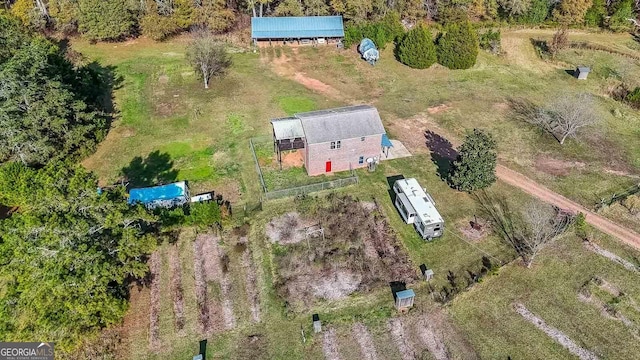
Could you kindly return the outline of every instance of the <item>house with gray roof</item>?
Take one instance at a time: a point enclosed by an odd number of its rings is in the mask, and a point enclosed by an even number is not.
[[[307,173],[312,176],[364,167],[368,164],[378,162],[385,149],[391,146],[378,112],[375,107],[367,105],[359,105],[340,108],[300,113],[290,117],[272,120],[274,143],[274,149],[277,153],[279,162],[283,151],[301,151]]]

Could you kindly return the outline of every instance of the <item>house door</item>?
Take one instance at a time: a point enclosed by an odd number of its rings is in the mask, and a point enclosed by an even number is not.
[[[332,166],[331,161],[327,161],[326,163],[325,170],[327,172],[331,172]]]

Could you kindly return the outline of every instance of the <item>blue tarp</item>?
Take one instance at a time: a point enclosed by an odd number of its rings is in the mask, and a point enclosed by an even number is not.
[[[340,38],[344,37],[344,32],[342,16],[309,16],[307,17],[254,17],[251,19],[252,33],[252,39],[300,39],[323,38]]]
[[[400,291],[396,293],[396,297],[399,299],[405,299],[415,297],[415,294],[413,290],[412,289],[408,289],[406,290]]]
[[[185,181],[159,186],[144,188],[130,189],[128,203],[132,204],[136,203],[149,204],[156,201],[171,200],[175,199],[186,198],[187,194],[186,187]]]
[[[381,143],[382,147],[393,147],[393,145],[387,135],[388,134],[383,134]]]

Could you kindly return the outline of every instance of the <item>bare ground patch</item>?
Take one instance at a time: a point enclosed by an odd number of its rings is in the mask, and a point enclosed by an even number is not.
[[[236,322],[230,297],[231,287],[231,282],[228,275],[228,270],[225,265],[228,264],[228,257],[220,248],[218,243],[219,238],[211,234],[199,234],[197,241],[202,241],[202,248],[204,259],[204,265],[206,280],[208,284],[212,285],[219,284],[221,296],[221,305],[216,303],[210,304],[210,308],[214,310],[215,314],[213,319],[214,323],[221,318],[225,329],[231,329],[235,327]]]
[[[344,100],[345,98],[337,89],[317,79],[312,78],[308,76],[303,72],[297,71],[290,58],[286,55],[283,52],[280,57],[276,57],[271,62],[271,66],[275,73],[281,76],[289,78],[299,83],[309,89],[330,97],[336,99]]]
[[[160,295],[160,271],[161,265],[159,252],[157,251],[150,256],[150,275],[151,279],[150,288],[150,306],[149,321],[150,326],[149,333],[149,347],[151,351],[156,351],[160,348],[159,329]]]
[[[439,105],[427,108],[427,112],[430,114],[436,114],[449,110],[451,107],[447,104],[441,104]]]
[[[240,243],[244,245],[241,262],[245,273],[245,285],[248,302],[251,308],[251,316],[254,323],[260,322],[261,317],[260,308],[260,302],[257,283],[256,271],[251,251],[247,245],[247,239],[243,238]]]
[[[296,150],[292,151],[286,151],[281,154],[282,165],[283,169],[295,167],[302,167],[304,164],[303,154],[301,150]]]
[[[640,273],[640,268],[634,264],[607,250],[592,242],[584,242],[584,245],[587,249],[607,258],[623,266],[628,270]]]
[[[274,219],[266,225],[266,233],[272,243],[276,243],[284,245],[297,243],[306,239],[308,235],[305,229],[316,223],[311,219],[303,219],[298,212],[290,212],[282,216]]]
[[[535,161],[534,165],[537,170],[550,175],[559,176],[565,176],[570,174],[573,169],[585,169],[586,164],[582,162],[572,161],[568,161],[557,159],[552,158],[547,156],[538,156]]]
[[[432,326],[431,320],[424,316],[419,319],[416,325],[417,334],[419,338],[436,360],[447,360],[452,359],[444,341],[444,336],[442,332]]]
[[[367,328],[364,324],[360,323],[355,323],[352,327],[352,334],[359,346],[362,354],[362,359],[367,360],[377,360],[378,358],[377,352],[374,344],[373,339]]]
[[[194,251],[194,276],[195,284],[196,300],[198,307],[198,323],[201,334],[211,334],[212,330],[208,297],[206,278],[204,267],[204,260],[202,252],[202,241],[197,240],[193,243]]]
[[[477,218],[472,219],[464,219],[458,222],[457,227],[460,232],[468,239],[472,241],[479,241],[485,238],[491,231],[489,222],[483,219]]]
[[[370,205],[363,206],[351,197],[330,196],[319,201],[323,206],[309,210],[299,200],[296,206],[312,212],[304,216],[297,213],[290,213],[271,222],[266,229],[268,235],[274,243],[274,257],[278,271],[276,286],[280,295],[294,305],[310,306],[318,299],[337,300],[345,297],[356,291],[365,292],[377,287],[386,286],[392,281],[411,283],[416,279],[416,272],[412,267],[408,257],[383,215],[376,211],[370,210]],[[300,228],[300,224],[314,223],[313,232],[293,231]],[[283,229],[289,233],[282,235]]]
[[[526,320],[535,326],[568,350],[568,351],[577,356],[582,360],[595,360],[599,359],[597,356],[588,350],[579,346],[561,331],[545,323],[545,321],[529,311],[523,304],[514,304],[515,311]]]
[[[388,323],[388,328],[392,338],[403,360],[412,360],[417,359],[418,354],[415,349],[415,347],[405,330],[403,322],[400,318],[391,318]]]
[[[323,352],[326,360],[340,360],[340,355],[339,355],[337,339],[335,333],[335,329],[331,328],[325,331],[324,330],[323,341]]]
[[[184,336],[185,317],[184,310],[184,295],[182,283],[182,272],[177,247],[174,245],[169,248],[169,263],[171,274],[170,282],[172,299],[173,301],[173,309],[175,326],[180,336]]]

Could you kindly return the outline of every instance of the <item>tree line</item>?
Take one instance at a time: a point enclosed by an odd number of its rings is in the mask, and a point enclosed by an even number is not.
[[[342,15],[348,24],[359,25],[378,20],[391,12],[396,12],[407,24],[426,19],[444,24],[465,18],[475,21],[491,22],[496,21],[534,25],[553,23],[565,26],[582,26],[604,27],[614,31],[627,31],[634,27],[634,20],[639,9],[640,2],[632,0],[390,0],[378,0],[0,0],[0,4],[31,28],[41,31],[55,31],[67,34],[79,33],[91,40],[117,40],[142,34],[160,40],[194,27],[206,27],[217,33],[226,32],[239,25],[246,24],[248,16],[291,16]]]

